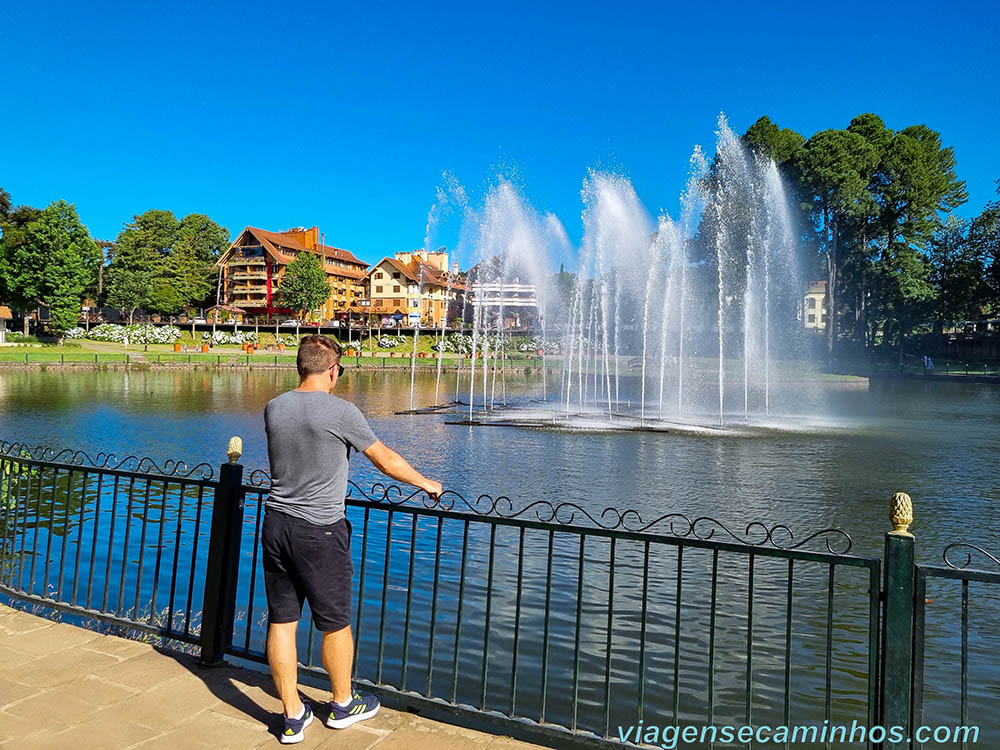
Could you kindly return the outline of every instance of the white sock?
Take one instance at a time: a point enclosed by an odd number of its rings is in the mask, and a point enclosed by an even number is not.
[[[289,717],[297,720],[303,718],[303,717],[305,713],[305,705],[303,704],[298,715],[297,715],[293,717]]]
[[[343,708],[345,708],[350,705],[353,700],[353,697],[349,697],[347,701],[343,702],[338,702],[334,701],[337,705]]]

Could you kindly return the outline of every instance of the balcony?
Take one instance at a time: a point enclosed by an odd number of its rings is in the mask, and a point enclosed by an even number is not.
[[[236,280],[267,279],[267,272],[263,270],[254,270],[252,271],[235,271],[231,273],[231,278]]]

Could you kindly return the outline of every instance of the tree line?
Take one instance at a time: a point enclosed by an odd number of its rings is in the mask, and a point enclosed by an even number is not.
[[[26,334],[29,316],[40,304],[49,307],[51,331],[58,336],[77,324],[84,300],[118,309],[131,321],[137,308],[168,316],[197,308],[215,297],[216,261],[229,245],[229,232],[204,214],[190,214],[179,219],[171,211],[151,210],[131,217],[113,241],[94,240],[82,222],[73,204],[58,199],[43,209],[25,205],[13,206],[10,194],[0,188],[0,299],[23,319]]]
[[[803,258],[814,278],[827,279],[826,351],[831,355],[873,351],[878,347],[897,347],[901,357],[906,339],[918,333],[940,332],[948,324],[1000,315],[1000,199],[993,199],[980,214],[964,220],[952,212],[968,200],[965,182],[957,177],[954,150],[944,145],[939,133],[922,124],[893,131],[876,114],[866,113],[854,118],[845,129],[822,130],[807,138],[762,116],[741,138],[752,151],[770,156],[777,164],[801,212]]]

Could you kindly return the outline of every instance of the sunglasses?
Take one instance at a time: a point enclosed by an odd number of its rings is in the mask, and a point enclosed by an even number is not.
[[[344,365],[338,364],[330,367],[330,371],[334,370],[334,368],[337,368],[337,373],[338,377],[343,377],[345,370]]]

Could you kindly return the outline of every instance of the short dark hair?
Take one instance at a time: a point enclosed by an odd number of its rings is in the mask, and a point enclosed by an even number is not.
[[[315,334],[304,337],[300,342],[296,359],[297,372],[301,378],[311,375],[321,374],[339,363],[342,352],[342,347],[338,342],[324,335]]]

